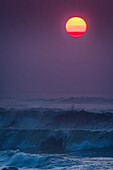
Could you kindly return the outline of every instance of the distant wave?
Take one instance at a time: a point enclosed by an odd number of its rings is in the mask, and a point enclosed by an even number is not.
[[[74,103],[72,102],[77,103],[106,103],[108,104],[113,103],[113,98],[98,97],[87,97],[89,96],[83,97],[85,96],[81,97],[80,96],[76,97],[52,97],[38,98],[34,97],[36,98],[31,98],[33,97],[23,99],[23,101],[32,102],[39,101],[48,102],[46,101],[51,102],[58,102],[62,103],[60,102],[64,103],[69,102]]]
[[[80,150],[84,150],[106,148],[112,148],[111,151],[113,148],[113,131],[108,131],[110,132],[103,131],[75,130],[21,130],[5,129],[1,129],[0,132],[0,144],[1,150],[15,150],[19,149],[20,151],[35,152],[40,153],[38,152],[51,153],[60,153],[76,151]]]
[[[103,103],[108,104],[112,104],[113,102],[113,98],[109,98],[95,97],[66,97],[68,98],[64,97],[66,98],[60,97],[56,97],[58,98],[47,98],[43,99],[45,98],[41,99],[41,98],[37,100],[40,101],[46,101],[53,102],[68,103],[76,103],[74,104],[81,103],[86,104],[86,103],[90,104],[88,103],[96,103],[100,104]]]
[[[34,108],[28,109],[24,109],[20,110],[16,109],[11,109],[7,110],[3,108],[0,108],[0,128],[4,128],[23,129],[79,129],[102,130],[109,130],[113,129],[113,113],[95,113],[89,112],[82,110],[78,111],[74,111],[73,108],[69,111],[70,110],[52,109],[43,109],[39,108],[35,109]]]

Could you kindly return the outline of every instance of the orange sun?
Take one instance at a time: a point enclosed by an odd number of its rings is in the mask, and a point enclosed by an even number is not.
[[[69,19],[68,19],[65,25],[66,32],[71,36],[74,37],[79,37],[83,35],[86,31],[87,29],[87,25],[86,21],[82,18],[78,17],[73,17]]]

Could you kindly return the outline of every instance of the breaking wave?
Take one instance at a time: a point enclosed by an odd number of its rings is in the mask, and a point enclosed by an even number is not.
[[[38,154],[30,154],[22,152],[19,152],[19,150],[14,151],[10,150],[6,151],[0,151],[0,156],[1,160],[0,162],[0,166],[4,166],[5,163],[5,166],[10,167],[17,167],[22,168],[20,167],[29,168],[37,168],[45,166],[48,164],[49,164],[49,157],[51,156],[47,155],[42,155],[42,156]]]
[[[7,110],[3,108],[0,108],[0,128],[4,128],[23,129],[82,129],[89,130],[87,129],[94,130],[108,130],[113,129],[113,113],[96,113],[84,111],[85,110],[76,111],[72,109],[72,110],[51,109],[43,109],[39,108],[35,109],[25,109],[21,110],[15,109],[11,109]]]
[[[110,147],[113,149],[113,131],[96,131],[76,130],[38,130],[40,129],[32,130],[25,130],[1,129],[0,132],[0,144],[1,150],[15,150],[19,149],[19,151],[40,153],[38,152],[49,153],[60,153],[76,151],[78,150],[91,149],[95,148],[96,149]]]
[[[5,98],[1,100],[0,115],[0,168],[9,170],[14,169],[21,169],[21,170],[25,169],[29,170],[34,169],[82,169],[105,169],[109,167],[109,169],[113,169],[113,105],[113,99],[103,98],[80,97],[48,98],[33,98]],[[76,109],[74,106],[75,103]]]
[[[77,111],[73,110],[50,109],[43,109],[39,108],[35,109],[34,108],[28,109],[11,109],[7,110],[3,108],[0,108],[0,146],[1,150],[15,150],[20,149],[18,150],[22,152],[45,153],[55,153],[74,152],[80,150],[87,150],[95,148],[95,149],[108,148],[113,148],[113,113],[98,113],[88,112],[83,110]]]

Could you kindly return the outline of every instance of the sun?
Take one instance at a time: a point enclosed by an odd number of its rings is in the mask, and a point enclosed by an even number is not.
[[[85,33],[87,30],[87,24],[85,20],[83,18],[79,17],[71,17],[73,18],[69,18],[66,23],[65,25],[65,29],[68,34],[73,37],[81,37],[84,33],[85,35]]]

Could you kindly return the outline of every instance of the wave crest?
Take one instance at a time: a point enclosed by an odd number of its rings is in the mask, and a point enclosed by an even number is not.
[[[68,151],[74,151],[94,148],[98,149],[99,148],[113,147],[113,131],[108,132],[104,131],[95,131],[75,130],[19,130],[1,129],[0,132],[0,145],[2,150],[10,149],[11,150],[15,150],[19,149],[21,151],[26,151],[28,152],[33,151],[33,153],[35,152],[58,153],[62,153]],[[31,137],[32,135],[32,139]]]
[[[72,110],[68,111],[69,110],[47,109],[40,109],[42,108],[36,109],[15,110],[15,109],[6,110],[2,108],[0,110],[0,128],[27,129],[72,129],[89,129],[96,130],[100,129],[102,130],[113,129],[113,114],[111,113],[96,113],[88,112],[83,110],[77,111]]]

